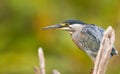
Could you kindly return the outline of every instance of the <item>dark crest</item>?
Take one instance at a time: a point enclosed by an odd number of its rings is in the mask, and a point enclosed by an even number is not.
[[[70,25],[73,24],[87,24],[79,20],[68,20],[62,23],[69,23]]]

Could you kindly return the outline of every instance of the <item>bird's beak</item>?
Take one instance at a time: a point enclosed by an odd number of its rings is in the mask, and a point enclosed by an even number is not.
[[[43,30],[50,29],[60,29],[68,31],[72,30],[69,28],[71,27],[65,26],[65,24],[59,24],[55,25],[49,26],[42,28]]]
[[[72,29],[68,26],[63,25],[65,24],[56,24],[58,25],[46,26],[48,27],[43,27],[42,30],[53,29],[61,29],[67,31],[71,34],[72,34]]]
[[[55,29],[63,27],[59,24],[56,24],[58,25],[54,25],[41,28],[44,30],[49,29]]]

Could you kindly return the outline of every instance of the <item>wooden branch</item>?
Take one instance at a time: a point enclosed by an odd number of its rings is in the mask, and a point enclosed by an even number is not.
[[[38,67],[34,67],[34,70],[35,74],[46,74],[45,67],[45,61],[43,52],[42,48],[39,48],[38,50],[39,62],[39,69]],[[60,74],[60,72],[58,70],[54,69],[52,73],[53,74]]]
[[[41,47],[40,49],[39,47],[38,51],[39,61],[40,73],[41,74],[46,74],[45,71],[45,62],[44,55]]]
[[[54,69],[52,73],[53,74],[60,74],[60,72],[58,70]]]
[[[115,38],[115,34],[113,29],[110,25],[104,33],[100,47],[98,54],[96,58],[96,60],[94,66],[93,73],[91,74],[105,74],[107,63],[108,65],[108,61],[110,57],[110,52],[111,54],[112,47],[114,43]]]

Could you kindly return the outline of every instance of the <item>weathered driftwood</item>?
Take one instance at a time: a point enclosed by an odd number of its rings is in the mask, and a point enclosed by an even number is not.
[[[114,43],[115,37],[114,29],[113,29],[110,25],[104,33],[104,35],[102,39],[102,40],[98,54],[96,58],[96,60],[94,64],[94,66],[93,73],[91,74],[105,74],[106,69],[110,56],[110,52],[111,54],[112,47]]]
[[[39,69],[38,67],[34,67],[34,70],[35,74],[46,74],[45,67],[45,61],[43,52],[42,48],[39,48],[38,50],[39,62]]]
[[[42,48],[39,48],[38,51],[39,61],[40,73],[41,74],[46,74],[45,69],[45,61],[43,52]]]
[[[45,61],[43,52],[42,48],[39,48],[38,50],[39,62],[39,69],[38,67],[34,67],[34,70],[35,74],[46,74],[45,67]],[[55,68],[52,72],[52,74],[59,74],[61,73],[57,70]]]

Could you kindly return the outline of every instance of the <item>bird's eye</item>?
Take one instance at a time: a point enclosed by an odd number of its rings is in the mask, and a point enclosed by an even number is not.
[[[65,23],[65,26],[69,26],[69,23]]]
[[[68,28],[69,24],[70,23],[65,23],[61,24],[61,26],[66,27],[67,26]]]

